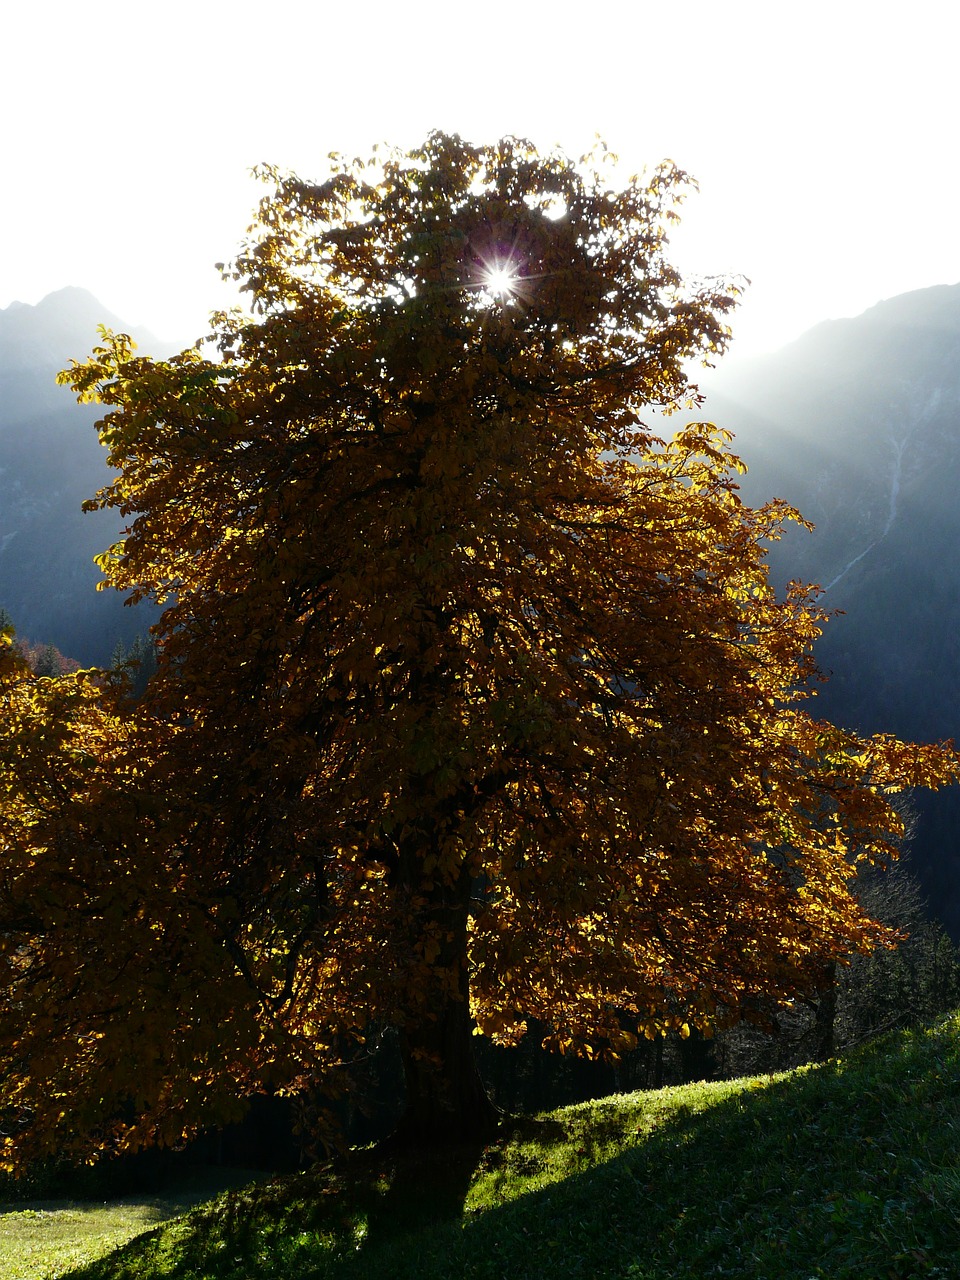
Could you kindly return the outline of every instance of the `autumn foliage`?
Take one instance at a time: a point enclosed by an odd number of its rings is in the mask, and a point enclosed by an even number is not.
[[[685,178],[670,167],[617,186],[600,158],[577,164],[511,139],[482,149],[436,133],[418,150],[333,166],[319,185],[267,171],[271,190],[231,271],[248,292],[251,312],[216,315],[212,339],[165,362],[139,357],[126,337],[111,334],[64,378],[105,408],[99,428],[118,476],[93,504],[119,508],[129,533],[101,559],[111,586],[168,604],[157,630],[160,669],[135,707],[114,682],[82,673],[47,682],[7,664],[0,763],[0,961],[3,965],[0,1076],[9,1160],[39,1149],[92,1150],[167,1140],[233,1114],[256,1090],[336,1087],[375,1031],[396,1028],[407,1078],[406,1132],[425,1139],[483,1132],[494,1120],[472,1063],[473,1032],[514,1044],[534,1018],[561,1052],[621,1053],[643,1036],[736,1020],[767,999],[784,1001],[814,991],[831,964],[885,939],[848,892],[857,862],[892,857],[900,828],[891,793],[955,780],[952,751],[858,737],[810,717],[811,647],[823,621],[814,590],[796,586],[777,600],[767,580],[763,549],[794,514],[779,501],[753,511],[739,500],[729,435],[701,423],[659,440],[643,414],[689,401],[688,361],[721,352],[734,290],[717,282],[686,290],[666,258],[667,233]]]

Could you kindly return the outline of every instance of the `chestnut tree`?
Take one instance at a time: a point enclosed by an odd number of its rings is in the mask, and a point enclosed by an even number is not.
[[[119,509],[129,528],[101,560],[107,585],[167,605],[155,632],[159,669],[137,703],[89,673],[45,681],[7,664],[3,695],[0,1074],[9,1161],[39,1150],[96,1150],[175,1141],[198,1125],[229,1118],[256,1091],[335,1088],[375,1031],[396,1028],[407,1082],[402,1134],[423,1141],[486,1135],[497,1121],[473,1063],[474,1035],[514,1044],[534,1019],[557,1051],[618,1055],[646,1036],[731,1022],[759,1003],[809,995],[837,962],[888,939],[849,892],[857,863],[891,857],[900,823],[889,797],[904,787],[952,782],[958,761],[949,749],[858,737],[811,716],[812,646],[823,620],[814,589],[794,585],[779,599],[766,578],[765,547],[795,515],[780,501],[752,510],[739,499],[729,435],[702,422],[661,440],[647,418],[696,399],[688,368],[723,351],[735,288],[718,281],[687,288],[668,260],[668,233],[686,178],[669,166],[624,183],[599,158],[577,162],[509,138],[484,148],[435,132],[416,150],[333,164],[318,184],[267,169],[268,195],[229,273],[247,290],[250,308],[214,316],[212,336],[167,361],[140,357],[124,335],[109,334],[62,378],[105,410],[98,428],[118,477],[89,505]]]

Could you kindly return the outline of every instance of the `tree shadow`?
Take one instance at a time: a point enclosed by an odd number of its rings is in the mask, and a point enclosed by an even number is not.
[[[459,1221],[463,1214],[465,1202],[475,1174],[484,1156],[486,1145],[479,1141],[446,1146],[421,1148],[409,1146],[393,1149],[389,1144],[372,1153],[378,1164],[377,1177],[369,1181],[365,1207],[367,1211],[367,1231],[364,1241],[364,1250],[377,1247],[383,1242],[447,1222]]]

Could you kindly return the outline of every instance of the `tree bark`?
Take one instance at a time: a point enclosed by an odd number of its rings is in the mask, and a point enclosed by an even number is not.
[[[683,1083],[715,1079],[716,1072],[712,1057],[712,1043],[697,1028],[691,1028],[688,1038],[679,1040],[679,1053]]]
[[[455,884],[433,886],[433,901],[420,918],[421,927],[426,923],[438,926],[443,940],[433,968],[433,990],[423,1002],[424,1016],[398,1028],[405,1087],[405,1107],[393,1139],[400,1145],[428,1146],[489,1140],[496,1132],[501,1117],[488,1096],[476,1064],[474,1026],[470,1011],[469,974],[467,949],[471,880],[464,869]]]
[[[428,1146],[486,1141],[495,1135],[501,1116],[487,1095],[476,1064],[469,1007],[465,1002],[450,1000],[437,1013],[435,1019],[419,1026],[400,1029],[400,1041],[406,1096],[404,1110],[393,1139],[401,1145]]]
[[[837,1008],[836,964],[831,962],[825,968],[824,981],[816,1007],[814,1025],[814,1052],[816,1061],[826,1061],[835,1053],[835,1027]]]

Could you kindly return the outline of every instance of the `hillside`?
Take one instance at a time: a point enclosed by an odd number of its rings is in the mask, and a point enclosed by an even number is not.
[[[100,576],[92,558],[117,539],[122,527],[115,512],[82,514],[81,503],[111,478],[93,426],[99,414],[97,406],[78,406],[70,391],[55,384],[56,373],[74,357],[84,356],[96,341],[98,323],[122,330],[128,328],[83,290],[70,288],[52,294],[33,307],[15,303],[0,312],[0,604],[12,617],[19,632],[37,643],[48,643],[85,665],[107,662],[118,639],[128,645],[149,623],[142,611],[125,610],[118,594],[95,592]],[[141,345],[157,351],[150,334],[134,333]]]
[[[851,1280],[955,1277],[960,1271],[960,1168],[955,1137],[960,1123],[960,1019],[956,1015],[938,1025],[872,1044],[849,1058],[779,1076],[618,1096],[557,1112],[482,1151],[460,1151],[410,1167],[385,1153],[356,1153],[347,1164],[233,1193],[69,1276],[79,1280],[287,1280],[296,1275],[329,1280],[462,1280],[541,1280],[545,1277],[621,1280],[683,1280],[737,1277],[741,1280]]]
[[[960,285],[920,291],[883,302],[856,319],[824,323],[774,356],[722,368],[708,385],[708,411],[736,433],[736,446],[751,467],[742,487],[748,501],[757,502],[775,493],[793,503],[816,527],[813,536],[797,532],[775,550],[771,561],[779,578],[795,576],[823,584],[827,606],[845,612],[828,630],[821,647],[821,661],[833,674],[824,705],[843,710],[843,718],[865,731],[888,731],[915,738],[951,736],[960,728],[960,699],[951,676],[960,658],[960,565],[955,554],[960,524],[955,496],[960,485]]]
[[[857,318],[822,323],[785,349],[760,359],[739,361],[734,357],[701,383],[708,399],[702,413],[735,433],[734,447],[750,467],[740,486],[745,499],[753,505],[775,496],[787,499],[817,526],[811,535],[796,528],[770,553],[774,578],[782,584],[793,578],[822,584],[826,608],[839,611],[816,650],[821,668],[831,679],[820,689],[817,713],[862,732],[885,732],[920,741],[960,738],[960,507],[955,498],[960,489],[960,284],[922,290],[882,302]],[[923,799],[915,862],[930,898],[956,935],[960,928],[960,798],[952,793]]]

